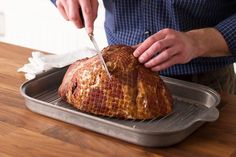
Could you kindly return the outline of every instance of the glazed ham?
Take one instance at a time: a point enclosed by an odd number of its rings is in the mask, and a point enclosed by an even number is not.
[[[134,49],[128,46],[122,45],[115,45],[104,48],[102,52],[104,59],[111,74],[111,78],[110,80],[103,66],[100,61],[98,56],[77,61],[69,67],[59,88],[59,94],[61,98],[81,111],[98,115],[127,119],[151,119],[169,114],[172,110],[172,105],[173,101],[169,91],[160,77],[155,73],[146,68],[138,62],[136,58],[132,54]]]

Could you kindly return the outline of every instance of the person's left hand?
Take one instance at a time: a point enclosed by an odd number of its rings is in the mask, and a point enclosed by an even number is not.
[[[198,43],[190,36],[186,33],[182,32],[180,32],[170,29],[164,29],[151,36],[142,43],[138,45],[137,49],[134,51],[133,55],[138,58],[139,62],[144,63],[145,67],[150,68],[154,71],[158,71],[163,70],[173,65],[178,64],[183,64],[188,62],[194,58],[200,56]]]

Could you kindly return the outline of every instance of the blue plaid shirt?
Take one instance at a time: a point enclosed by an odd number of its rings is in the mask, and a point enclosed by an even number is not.
[[[180,31],[189,31],[189,30],[207,27],[213,27],[220,31],[224,37],[233,56],[223,57],[203,57],[195,59],[186,64],[180,64],[173,66],[168,69],[161,72],[161,74],[166,76],[188,74],[192,74],[201,73],[217,69],[233,63],[236,61],[236,0],[103,0],[106,11],[105,28],[107,39],[109,44],[119,44],[134,45],[143,41],[153,34],[164,28],[171,28]]]

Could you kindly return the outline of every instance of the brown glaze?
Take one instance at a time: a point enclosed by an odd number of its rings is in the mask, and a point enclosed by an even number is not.
[[[66,101],[82,111],[104,116],[114,117],[128,119],[150,119],[166,115],[172,111],[172,105],[173,101],[169,91],[162,80],[158,75],[141,65],[133,55],[134,49],[128,46],[122,45],[112,45],[114,46],[109,46],[103,49],[102,53],[105,61],[111,74],[111,80],[107,75],[104,68],[101,63],[98,56],[95,56],[89,59],[79,60],[70,66],[59,89],[59,95]]]

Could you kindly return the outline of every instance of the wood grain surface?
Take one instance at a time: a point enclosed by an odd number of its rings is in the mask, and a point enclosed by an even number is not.
[[[20,94],[19,89],[21,84],[26,81],[22,73],[17,73],[17,69],[28,62],[28,57],[31,55],[32,49],[17,46],[0,42],[0,157],[75,157],[82,156],[95,157],[99,156],[106,157],[121,157],[125,156],[134,157],[141,157],[145,156],[152,157],[166,156],[177,157],[209,157],[213,156],[220,157],[231,157],[236,156],[236,96],[224,94],[222,96],[222,102],[223,106],[220,111],[220,117],[216,122],[210,123],[206,123],[195,132],[182,142],[173,146],[165,148],[145,148],[103,135],[69,124],[36,114],[27,109],[25,105],[24,99]]]

